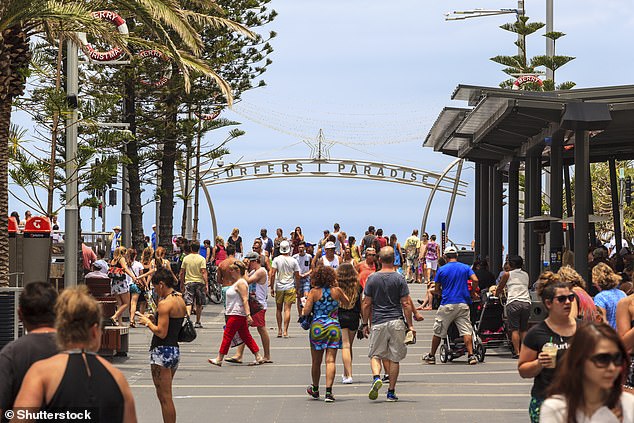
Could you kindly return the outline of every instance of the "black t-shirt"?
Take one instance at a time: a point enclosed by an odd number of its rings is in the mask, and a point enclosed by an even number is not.
[[[239,235],[235,242],[231,236],[230,236],[227,241],[228,246],[229,245],[233,245],[235,247],[236,251],[236,253],[242,253],[242,239]]]
[[[543,321],[530,329],[524,339],[523,344],[535,351],[540,353],[544,344],[550,342],[554,343],[558,347],[557,362],[557,366],[561,365],[561,361],[564,354],[569,347],[569,337],[562,336],[552,331],[545,321]],[[552,369],[544,368],[534,379],[534,383],[531,392],[531,396],[542,400],[546,398],[546,391],[552,382],[556,369]]]
[[[479,269],[474,271],[475,274],[478,279],[478,286],[481,292],[484,292],[490,288],[488,287],[495,285],[496,279],[494,275],[490,271],[486,269]]]
[[[371,234],[367,234],[363,239],[363,249],[362,254],[368,248],[375,248],[374,243],[376,236]]]
[[[0,408],[3,410],[11,409],[19,391],[26,372],[34,362],[51,357],[59,352],[55,340],[55,333],[33,333],[21,337],[5,346],[0,352]],[[3,415],[1,421],[6,421]]]
[[[372,297],[372,324],[375,325],[403,318],[403,312],[400,300],[403,297],[409,295],[409,289],[404,277],[396,272],[375,272],[368,277],[364,291],[365,296]]]

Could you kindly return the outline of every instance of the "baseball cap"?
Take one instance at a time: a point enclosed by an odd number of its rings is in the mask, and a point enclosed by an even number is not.
[[[257,252],[252,251],[247,253],[246,253],[244,257],[245,259],[254,260],[258,260],[260,256],[259,255]]]
[[[121,230],[121,227],[119,226],[115,226],[111,229],[116,230]]]
[[[325,244],[324,249],[335,249],[336,247],[334,242],[330,241]]]
[[[280,253],[285,254],[290,252],[290,243],[287,241],[285,240],[280,243]]]
[[[453,246],[449,246],[444,250],[444,254],[456,254],[458,253],[457,249]]]

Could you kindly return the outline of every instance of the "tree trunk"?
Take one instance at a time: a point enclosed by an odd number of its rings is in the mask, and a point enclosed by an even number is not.
[[[12,100],[23,94],[25,88],[26,72],[31,56],[29,48],[28,38],[20,26],[14,26],[3,31],[0,38],[0,286],[7,286],[9,282],[9,258],[8,223],[8,172],[9,142]]]
[[[161,169],[162,173],[160,189],[160,207],[159,240],[160,246],[164,247],[169,254],[172,250],[173,218],[174,198],[174,186],[175,164],[177,153],[177,121],[178,107],[177,96],[172,95],[168,95],[166,99],[166,124]]]
[[[135,85],[136,81],[131,70],[131,75],[127,75],[125,86],[125,94],[126,114],[125,118],[134,137],[126,146],[126,155],[130,162],[127,166],[129,197],[129,205],[131,216],[132,245],[140,255],[144,247],[143,213],[141,199],[141,183],[139,173],[139,167],[138,144],[136,137]]]

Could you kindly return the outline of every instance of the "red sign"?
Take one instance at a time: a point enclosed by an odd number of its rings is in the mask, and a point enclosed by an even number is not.
[[[27,220],[24,229],[24,233],[49,233],[50,235],[51,229],[51,225],[49,219],[45,217],[37,216],[39,217],[32,217]]]
[[[8,228],[9,236],[15,236],[15,235],[18,231],[18,223],[15,217],[9,216],[8,221]]]

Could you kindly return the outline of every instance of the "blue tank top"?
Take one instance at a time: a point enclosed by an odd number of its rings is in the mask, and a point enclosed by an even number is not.
[[[313,304],[313,309],[314,319],[323,318],[331,318],[336,319],[338,315],[338,308],[339,304],[338,301],[334,300],[331,295],[331,288],[322,288],[322,298]]]
[[[400,266],[401,264],[401,256],[399,251],[397,248],[397,244],[395,244],[392,246],[394,250],[394,265],[396,266]]]

